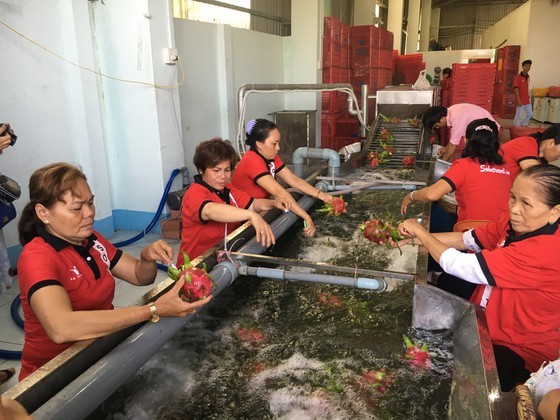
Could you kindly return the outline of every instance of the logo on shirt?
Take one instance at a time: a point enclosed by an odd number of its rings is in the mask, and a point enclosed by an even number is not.
[[[98,240],[95,240],[92,248],[96,250],[100,255],[101,256],[101,260],[107,265],[107,268],[110,268],[110,261],[107,250],[106,249]]]
[[[82,277],[82,273],[80,273],[76,266],[73,266],[73,267],[69,269],[70,275],[69,274],[69,279],[70,281],[74,281],[78,280]]]
[[[276,173],[274,161],[270,161],[268,164],[270,174],[271,174],[274,179],[275,176],[275,171]]]
[[[484,165],[480,165],[480,172],[482,173],[486,173],[486,172],[499,174],[510,175],[510,173],[507,169],[503,168],[497,168],[490,166]]]

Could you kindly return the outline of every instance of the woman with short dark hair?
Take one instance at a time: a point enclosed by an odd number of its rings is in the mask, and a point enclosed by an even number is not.
[[[260,198],[255,198],[230,184],[231,177],[238,159],[237,155],[230,143],[219,138],[215,138],[202,142],[197,146],[193,160],[198,172],[182,199],[182,230],[180,250],[186,252],[192,260],[197,257],[220,241],[240,226],[242,222],[250,220],[255,229],[256,240],[266,247],[273,245],[275,241],[274,235],[270,227],[258,213],[276,207],[283,210],[290,208],[290,203],[282,199],[272,200]],[[181,251],[178,256],[177,266],[183,266],[184,258]]]

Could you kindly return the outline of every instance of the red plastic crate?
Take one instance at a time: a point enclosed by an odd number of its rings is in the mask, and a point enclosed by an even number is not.
[[[323,71],[322,73],[323,79],[323,83],[340,83],[341,81],[341,68],[339,67],[323,67]]]
[[[351,53],[350,63],[352,68],[364,68],[379,67],[379,61],[380,57],[378,48],[362,47],[353,47]]]
[[[344,47],[350,48],[351,43],[350,42],[350,28],[349,24],[341,23],[341,45]]]
[[[378,48],[379,44],[380,32],[379,28],[372,25],[365,25],[361,26],[354,26],[350,28],[350,38],[352,47],[364,47],[369,48],[370,46],[374,46]]]
[[[390,50],[386,50],[380,49],[379,52],[379,67],[385,69],[393,69],[393,52]]]
[[[518,137],[529,136],[534,133],[538,132],[542,132],[544,131],[546,127],[535,127],[531,126],[527,127],[517,126],[512,126],[509,128],[510,134],[510,139],[513,139]]]
[[[347,67],[343,67],[342,69],[341,67],[340,74],[341,72],[340,79],[341,79],[340,83],[351,83],[352,71],[351,69]]]
[[[384,28],[379,28],[380,41],[379,42],[379,48],[383,50],[393,50],[393,47],[394,37],[393,33],[389,31]]]
[[[336,117],[335,128],[335,137],[357,137],[359,132],[359,122],[356,117],[346,116],[345,115]]]
[[[321,147],[324,148],[332,149],[333,148],[334,140],[334,136],[323,136],[322,134],[321,139]]]
[[[350,48],[346,46],[341,46],[340,59],[340,66],[343,67],[350,67]]]
[[[335,124],[336,118],[340,115],[333,113],[327,113],[323,111],[321,115],[321,136],[330,137],[335,136]]]
[[[336,42],[340,43],[341,33],[341,23],[339,19],[335,17],[330,16],[324,18],[324,28],[323,35],[324,39],[327,39],[332,42]]]
[[[324,39],[323,44],[323,67],[342,67],[341,44],[337,43]]]
[[[351,83],[355,92],[359,92],[361,97],[361,85],[367,84],[370,92],[375,92],[378,88],[378,68],[355,68],[352,72],[352,79]]]
[[[347,95],[340,92],[322,92],[322,111],[330,113],[336,113],[346,108],[347,107],[346,103],[346,99]]]
[[[513,60],[498,59],[497,64],[497,72],[504,71],[517,71],[519,67],[519,59]]]
[[[548,95],[549,97],[553,97],[555,98],[560,97],[560,86],[550,86]]]
[[[519,60],[520,54],[520,45],[510,45],[498,49],[498,58],[502,58],[508,60],[515,59]]]
[[[392,70],[381,68],[378,71],[377,85],[378,89],[382,89],[387,86],[392,84],[392,80],[393,74]]]

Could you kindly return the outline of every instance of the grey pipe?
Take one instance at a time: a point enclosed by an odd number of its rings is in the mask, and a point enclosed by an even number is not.
[[[285,270],[260,267],[250,267],[242,264],[238,269],[239,274],[279,280],[298,281],[332,284],[370,290],[377,292],[384,292],[387,288],[387,284],[383,279],[367,278],[354,278],[312,273],[293,272]]]
[[[293,170],[295,175],[301,178],[304,178],[304,159],[313,159],[328,160],[328,176],[338,176],[340,168],[340,157],[337,152],[331,149],[300,147],[294,151],[292,158]]]
[[[95,408],[115,391],[135,372],[143,365],[188,322],[193,318],[192,314],[182,318],[164,317],[156,324],[148,322],[125,340],[103,358],[90,367],[87,371],[65,387],[45,404],[32,413],[34,419],[79,419],[87,417]],[[238,275],[237,270],[231,262],[221,262],[209,273],[218,286],[212,293],[216,295],[231,284]]]
[[[362,186],[358,186],[350,188],[346,185],[329,185],[329,191],[336,191],[340,193],[340,194],[344,194],[359,190],[367,189],[368,190],[397,190],[401,189],[406,190],[416,190],[419,188],[415,185],[396,185],[398,184],[392,185],[366,185],[368,184]]]
[[[155,354],[193,317],[188,316],[183,318],[163,318],[156,324],[148,322],[92,366],[43,405],[32,413],[34,419],[42,419],[49,420],[55,418],[85,418]],[[212,295],[217,295],[237,278],[238,274],[237,269],[229,262],[222,262],[214,267],[209,273],[217,286]],[[289,211],[282,214],[270,224],[275,237],[280,237],[299,217]],[[266,249],[253,238],[240,248],[241,252],[256,254],[262,253]],[[305,195],[297,202],[302,208],[309,209],[316,199]],[[327,187],[325,182],[321,181],[315,185],[319,190],[326,191]]]

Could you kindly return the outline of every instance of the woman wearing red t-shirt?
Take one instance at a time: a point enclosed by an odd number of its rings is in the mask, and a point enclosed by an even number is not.
[[[455,161],[444,175],[432,185],[410,193],[403,198],[401,209],[401,214],[405,214],[410,203],[417,201],[421,202],[438,201],[446,194],[454,192],[457,203],[458,223],[467,220],[494,220],[502,213],[508,210],[509,191],[512,184],[512,180],[500,152],[500,147],[497,135],[498,129],[495,123],[488,119],[478,119],[470,123],[467,127],[466,135],[468,139],[461,158]]]
[[[269,247],[275,243],[274,235],[270,227],[258,213],[276,207],[283,210],[290,209],[291,203],[287,202],[282,199],[272,200],[261,198],[255,198],[230,184],[231,175],[238,158],[235,151],[229,142],[215,138],[201,143],[197,146],[193,160],[199,174],[194,177],[195,182],[189,187],[182,200],[182,238],[180,250],[186,252],[192,260],[196,258],[236,229],[245,221],[250,220],[255,229],[256,240],[264,246]],[[183,265],[184,259],[181,251],[178,256],[177,266]]]
[[[18,261],[18,278],[25,321],[24,327],[25,339],[21,363],[20,381],[77,341],[101,337],[147,320],[157,322],[160,316],[186,316],[208,302],[210,298],[193,303],[184,302],[178,295],[184,283],[184,278],[180,279],[173,288],[155,301],[146,305],[115,309],[112,303],[115,290],[115,276],[133,285],[144,286],[153,283],[157,274],[156,260],[168,264],[173,261],[173,249],[165,242],[160,240],[146,247],[141,251],[139,260],[118,249],[93,229],[95,210],[94,200],[85,175],[78,167],[65,163],[55,163],[39,169],[32,174],[29,183],[30,201],[24,208],[18,225],[20,242],[24,247]]]
[[[457,232],[431,234],[414,219],[405,220],[399,227],[399,233],[418,239],[446,272],[479,286],[470,300],[484,307],[490,336],[492,340],[502,391],[509,391],[519,382],[524,382],[532,371],[536,371],[544,361],[557,359],[560,346],[560,260],[557,253],[560,248],[560,168],[552,165],[535,165],[521,172],[515,180],[510,193],[509,211],[493,222],[463,233]],[[467,249],[474,253],[460,252]]]
[[[307,212],[299,206],[290,193],[275,180],[276,176],[292,188],[297,189],[307,195],[315,197],[327,203],[332,201],[332,196],[315,188],[297,176],[288,168],[284,164],[278,155],[281,136],[277,126],[272,122],[265,119],[255,119],[246,124],[246,143],[251,149],[244,154],[233,175],[232,184],[256,198],[279,197],[292,204],[290,209],[297,215],[304,219],[305,223],[303,232],[309,236],[314,236],[315,228],[313,221]]]

